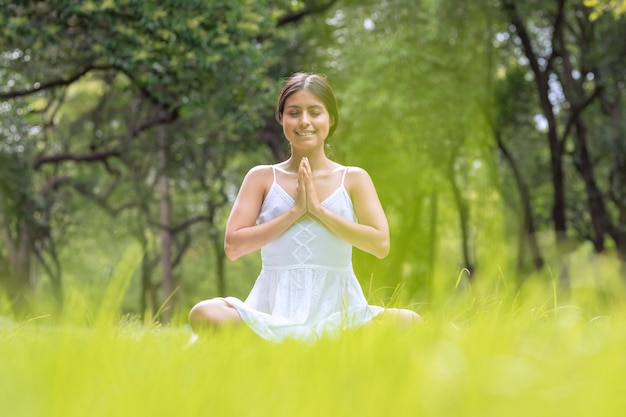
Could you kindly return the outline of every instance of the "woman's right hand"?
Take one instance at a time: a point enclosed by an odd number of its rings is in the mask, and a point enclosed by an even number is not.
[[[304,157],[299,166],[298,175],[298,181],[297,185],[295,201],[294,209],[301,217],[307,213],[307,194],[306,187],[305,178]]]

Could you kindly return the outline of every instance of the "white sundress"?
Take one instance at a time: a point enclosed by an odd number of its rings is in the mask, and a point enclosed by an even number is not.
[[[352,245],[336,236],[311,216],[306,215],[275,240],[261,248],[262,270],[245,302],[233,297],[225,297],[225,301],[237,309],[245,324],[264,339],[277,342],[290,338],[302,340],[315,340],[325,334],[336,333],[342,329],[360,326],[384,311],[383,307],[368,305],[352,266]],[[275,169],[272,165],[274,180],[262,205],[257,224],[264,223],[278,216],[293,207],[295,201],[276,181]],[[340,186],[321,203],[324,207],[351,221],[356,221],[352,202],[344,186],[345,177],[349,167],[345,167]]]

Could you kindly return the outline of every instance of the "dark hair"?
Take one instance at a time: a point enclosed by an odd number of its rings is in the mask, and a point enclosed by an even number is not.
[[[283,87],[278,97],[275,116],[277,121],[281,124],[286,99],[291,95],[301,90],[306,90],[317,96],[322,102],[329,113],[331,120],[328,137],[332,136],[339,122],[339,118],[337,102],[332,88],[326,79],[323,75],[302,72],[298,72],[290,76]]]

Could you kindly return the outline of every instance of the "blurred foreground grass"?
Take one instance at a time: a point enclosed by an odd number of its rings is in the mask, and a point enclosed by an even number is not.
[[[312,344],[293,342],[275,344],[263,341],[245,329],[226,330],[187,345],[191,332],[186,326],[144,326],[139,322],[120,323],[98,316],[90,326],[77,325],[77,318],[49,326],[44,318],[23,323],[0,319],[0,416],[44,416],[48,417],[97,416],[505,416],[622,416],[626,410],[626,316],[621,294],[613,293],[610,300],[596,291],[580,291],[558,298],[549,285],[529,285],[509,293],[488,289],[457,292],[445,302],[424,312],[426,323],[414,328],[400,328],[381,322]]]

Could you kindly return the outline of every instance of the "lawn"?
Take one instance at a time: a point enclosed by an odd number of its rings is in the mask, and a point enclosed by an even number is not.
[[[423,308],[425,324],[404,329],[385,322],[320,340],[314,344],[291,341],[280,345],[264,341],[244,329],[233,329],[206,336],[188,346],[191,331],[184,324],[167,326],[144,325],[138,320],[113,320],[99,315],[91,325],[80,325],[74,320],[50,325],[46,317],[23,322],[0,318],[0,416],[22,417],[125,416],[466,416],[622,416],[626,411],[626,317],[620,295],[608,297],[596,291],[573,291],[562,297],[551,285],[529,285],[516,290],[476,289],[459,291],[438,305]]]

